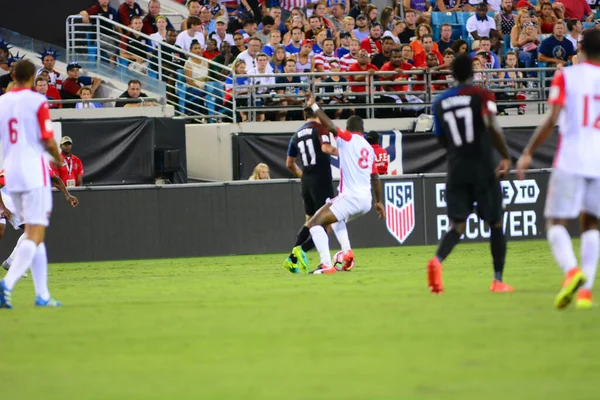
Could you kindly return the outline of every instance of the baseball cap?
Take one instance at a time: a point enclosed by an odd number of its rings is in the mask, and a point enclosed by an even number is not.
[[[60,145],[67,143],[71,144],[73,143],[72,139],[68,136],[63,136],[60,141]]]
[[[356,20],[363,19],[367,19],[367,16],[364,14],[359,14],[356,19]]]
[[[50,74],[50,71],[48,69],[44,68],[39,68],[41,69],[38,69],[36,73],[36,77],[37,77],[43,73],[45,72],[49,74]]]
[[[525,0],[520,0],[517,4],[517,8],[526,7],[528,8],[529,6],[528,2]]]
[[[66,71],[69,71],[76,68],[83,68],[75,61],[74,61],[67,64]]]
[[[341,38],[346,37],[350,37],[352,36],[351,33],[345,30],[341,30],[339,36]]]
[[[216,19],[216,23],[221,23],[228,24],[228,22],[227,18],[223,17],[220,17]]]
[[[306,40],[303,40],[301,46],[310,45],[311,45],[312,47],[313,43],[311,40],[307,39],[304,39]]]

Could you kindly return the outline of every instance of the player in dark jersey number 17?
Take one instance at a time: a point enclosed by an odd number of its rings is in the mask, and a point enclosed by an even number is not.
[[[323,127],[311,108],[305,108],[306,123],[291,137],[287,155],[286,165],[293,175],[301,180],[303,202],[307,221],[325,204],[326,200],[334,197],[333,192],[330,155],[337,155],[337,150],[331,143],[329,132]],[[305,253],[315,247],[308,228],[303,225],[297,236],[293,251],[282,265],[292,273],[309,272],[300,270],[309,263],[298,263],[299,258],[306,258]],[[303,164],[301,170],[297,165],[295,160],[299,157]]]
[[[435,129],[434,133],[442,145],[447,148],[448,169],[446,191],[447,212],[451,223],[451,229],[442,237],[435,256],[428,262],[428,284],[432,293],[443,293],[442,274],[442,263],[459,241],[461,236],[465,231],[466,221],[477,202],[477,215],[489,224],[491,233],[490,237],[494,268],[494,278],[490,290],[494,292],[506,292],[514,290],[503,282],[503,273],[506,251],[506,242],[503,231],[503,210],[501,189],[498,177],[506,176],[511,164],[510,157],[502,131],[497,122],[496,115],[497,111],[494,93],[472,85],[473,72],[471,59],[467,55],[457,57],[452,64],[453,75],[459,85],[443,92],[435,101],[433,106]],[[502,159],[496,169],[493,163],[493,150],[494,146],[501,153]]]

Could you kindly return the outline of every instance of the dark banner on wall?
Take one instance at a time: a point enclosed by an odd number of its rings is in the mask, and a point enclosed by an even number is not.
[[[155,153],[156,149],[179,150],[179,169],[172,178],[172,183],[187,183],[185,140],[185,125],[183,121],[166,118],[137,118],[78,120],[67,120],[61,121],[62,135],[71,137],[73,141],[73,153],[81,158],[85,170],[84,185],[102,185],[154,183],[156,175],[156,166]]]
[[[390,175],[395,170],[399,173],[405,174],[446,172],[446,151],[438,143],[436,138],[430,133],[408,133],[396,131],[385,131],[380,133],[383,139],[383,146],[390,155],[391,161],[400,163],[399,169],[390,168]],[[234,158],[237,163],[234,169],[234,179],[246,179],[251,175],[256,164],[263,162],[269,166],[272,178],[292,178],[285,165],[288,144],[293,132],[284,134],[241,134],[233,137]],[[510,128],[505,130],[506,141],[515,162],[531,136],[534,128]],[[535,153],[531,168],[551,168],[557,143],[558,135],[556,131]],[[332,165],[336,166],[337,160],[332,158]]]

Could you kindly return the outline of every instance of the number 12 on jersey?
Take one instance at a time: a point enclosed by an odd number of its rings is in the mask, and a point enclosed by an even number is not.
[[[457,148],[463,145],[463,138],[459,129],[457,120],[462,118],[464,128],[463,132],[467,143],[472,143],[474,139],[473,113],[471,107],[465,107],[454,110],[448,111],[443,114],[443,117],[449,129],[454,143]]]

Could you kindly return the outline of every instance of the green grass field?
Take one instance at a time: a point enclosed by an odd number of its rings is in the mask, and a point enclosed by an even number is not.
[[[573,308],[560,312],[551,307],[562,278],[543,241],[510,242],[505,278],[517,291],[509,294],[492,294],[487,291],[491,280],[491,259],[487,244],[460,244],[444,265],[445,294],[436,297],[427,292],[424,266],[434,247],[404,247],[356,250],[357,265],[354,271],[330,276],[293,276],[280,267],[283,255],[67,264],[51,265],[52,294],[66,304],[62,309],[34,309],[31,279],[21,280],[14,296],[14,310],[0,310],[0,396],[4,399],[278,399],[597,399],[600,364],[600,310],[580,311]],[[317,263],[314,251],[310,262]]]

